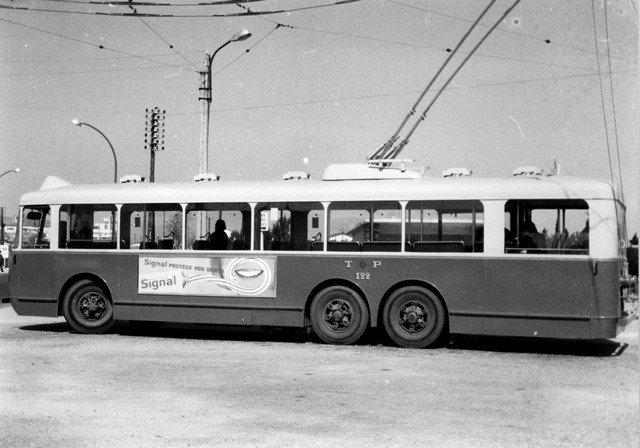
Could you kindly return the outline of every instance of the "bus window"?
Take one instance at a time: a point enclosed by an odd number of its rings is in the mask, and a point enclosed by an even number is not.
[[[182,232],[182,207],[178,204],[127,204],[121,208],[121,249],[161,249],[168,250],[181,248]]]
[[[47,206],[35,206],[31,207],[24,207],[22,215],[22,248],[29,249],[41,249],[50,247],[50,239],[49,235],[50,227],[50,208]]]
[[[67,204],[62,206],[60,210],[59,231],[59,239],[58,248],[108,249],[115,249],[117,239],[116,228],[117,210],[114,204],[91,204],[71,205]]]
[[[329,208],[329,232],[328,249],[338,251],[386,251],[401,252],[401,208],[398,202],[368,201],[366,202],[333,202]]]
[[[415,252],[484,252],[484,244],[483,207],[480,201],[413,201],[408,204],[406,211],[406,240],[410,242]]]
[[[198,250],[248,250],[250,245],[250,237],[249,232],[251,220],[251,207],[245,203],[195,203],[188,205],[186,210],[187,216],[187,231],[186,240],[187,248]],[[220,220],[224,221],[224,231],[227,235],[227,245],[226,249],[213,245],[210,238],[215,231],[216,223]]]
[[[256,217],[256,242],[258,250],[304,251],[315,249],[322,249],[322,230],[324,226],[324,210],[322,204],[318,202],[294,202],[288,203],[275,202],[271,203],[259,203],[255,209]]]
[[[589,244],[589,225],[588,206],[584,200],[509,200],[505,206],[505,227],[511,240],[505,244],[505,252],[510,253],[582,254],[588,254]]]

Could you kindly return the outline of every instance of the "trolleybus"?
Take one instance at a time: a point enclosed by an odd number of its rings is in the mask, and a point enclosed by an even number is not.
[[[9,287],[12,306],[19,315],[63,316],[74,329],[85,334],[107,332],[117,320],[196,323],[254,326],[309,327],[327,344],[352,344],[369,328],[382,327],[391,340],[402,347],[428,347],[449,334],[463,334],[582,339],[614,338],[628,321],[622,299],[627,283],[625,209],[610,183],[562,176],[474,177],[425,178],[414,172],[355,165],[328,167],[322,180],[232,181],[71,185],[57,178],[48,178],[40,190],[22,196],[17,244],[11,255]],[[222,247],[211,242],[215,227],[227,234]]]

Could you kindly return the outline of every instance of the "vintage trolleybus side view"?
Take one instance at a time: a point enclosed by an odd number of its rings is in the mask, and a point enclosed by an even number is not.
[[[456,178],[423,178],[416,173],[361,167],[345,167],[328,167],[323,180],[115,184],[75,186],[50,177],[40,190],[21,197],[19,241],[11,257],[9,286],[12,305],[19,315],[63,316],[77,332],[104,333],[118,320],[269,326],[310,327],[325,343],[354,344],[369,327],[382,327],[392,341],[403,347],[427,347],[450,333],[586,339],[614,338],[627,322],[621,297],[626,285],[625,210],[609,183],[568,177]]]

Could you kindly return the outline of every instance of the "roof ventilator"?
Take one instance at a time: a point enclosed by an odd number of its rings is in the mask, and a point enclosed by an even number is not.
[[[535,166],[520,166],[513,170],[513,176],[540,176],[542,175],[542,171],[539,167]]]
[[[120,178],[120,183],[138,183],[145,182],[145,178],[139,175],[125,175]]]
[[[219,181],[221,177],[213,173],[203,173],[195,176],[194,177],[194,182],[206,182]]]
[[[466,168],[450,168],[442,172],[443,177],[447,178],[452,177],[468,177],[472,175],[472,171]]]
[[[303,171],[288,171],[290,172],[286,172],[283,176],[283,180],[303,180],[310,179],[310,174]]]

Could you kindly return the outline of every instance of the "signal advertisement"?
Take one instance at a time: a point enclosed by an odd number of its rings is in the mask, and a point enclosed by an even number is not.
[[[177,295],[226,297],[231,296],[275,297],[275,282],[276,264],[275,257],[225,257],[176,258],[164,257],[140,256],[138,274],[138,293],[152,295]]]

